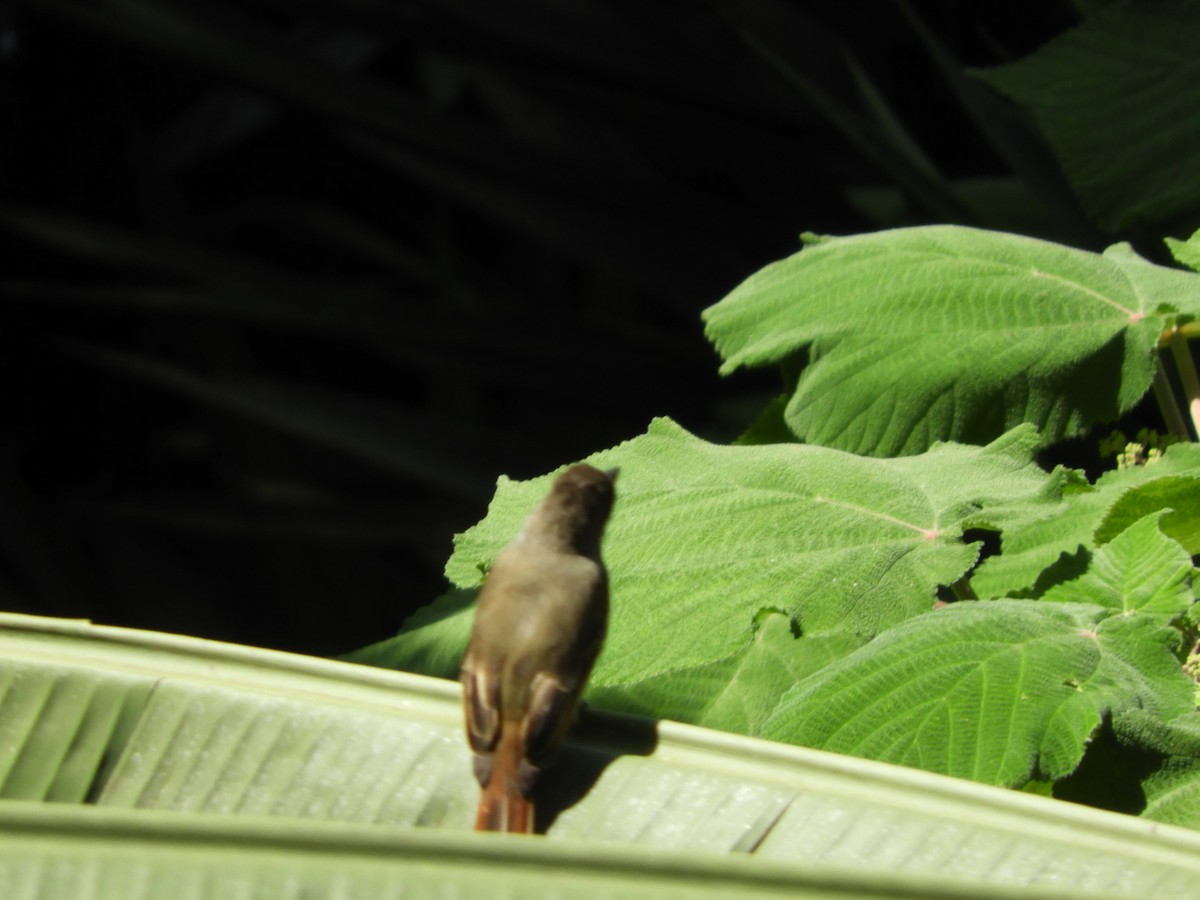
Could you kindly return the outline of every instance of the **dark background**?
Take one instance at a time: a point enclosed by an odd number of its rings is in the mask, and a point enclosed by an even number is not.
[[[922,27],[963,66],[989,66],[1022,57],[1077,21],[1072,4],[925,2],[913,13],[900,3],[654,0],[41,0],[1,11],[0,286],[0,608],[171,631],[328,655],[390,636],[409,612],[438,595],[453,535],[482,518],[497,476],[530,477],[642,433],[651,417],[667,414],[710,440],[732,440],[780,385],[775,377],[740,375],[722,382],[698,315],[759,266],[797,250],[799,232],[849,233],[939,220],[995,225],[986,213],[929,199],[903,168],[878,157],[871,129],[886,123],[875,94],[947,180],[1006,175],[1006,166],[967,116],[917,28]],[[1043,232],[1083,247],[1103,245],[1069,216]]]

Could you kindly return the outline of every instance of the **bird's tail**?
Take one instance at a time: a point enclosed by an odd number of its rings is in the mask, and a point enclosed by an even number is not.
[[[475,830],[524,833],[532,833],[534,829],[534,804],[523,792],[519,775],[524,752],[519,728],[504,729],[494,756],[490,776],[482,791],[476,815]]]

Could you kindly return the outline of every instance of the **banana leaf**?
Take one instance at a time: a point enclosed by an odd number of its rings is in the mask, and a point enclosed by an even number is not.
[[[470,833],[476,790],[463,737],[456,683],[363,666],[170,635],[9,614],[0,617],[0,880],[18,897],[451,896],[708,896],[893,897],[1184,896],[1200,876],[1200,835],[1183,829],[913,770],[672,723],[586,710],[559,764],[546,772],[538,797],[540,838]]]

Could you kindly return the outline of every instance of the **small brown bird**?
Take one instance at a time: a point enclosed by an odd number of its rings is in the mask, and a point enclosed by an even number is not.
[[[616,469],[605,472],[581,463],[558,475],[548,496],[530,514],[516,538],[497,556],[480,594],[471,636],[461,667],[467,733],[481,790],[475,830],[533,832],[535,810],[529,796],[540,770],[553,762],[605,637],[609,602],[607,573],[600,555],[601,538],[614,501]]]

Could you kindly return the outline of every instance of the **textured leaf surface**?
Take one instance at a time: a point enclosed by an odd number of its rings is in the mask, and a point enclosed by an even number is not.
[[[866,639],[849,631],[834,631],[812,636],[794,636],[788,617],[771,612],[743,649],[721,660],[629,684],[593,687],[587,699],[603,708],[618,709],[636,714],[667,718],[743,734],[756,734],[773,712],[780,696],[795,683],[860,647]]]
[[[1147,746],[1164,755],[1161,764],[1140,781],[1146,803],[1143,815],[1147,818],[1197,829],[1200,825],[1200,712],[1193,711],[1167,722],[1135,711],[1114,724],[1119,732],[1128,742]]]
[[[1200,143],[1200,122],[1194,114],[1200,103],[1200,62],[1194,50],[1200,42],[1200,9],[1185,0],[1159,0],[1152,2],[1114,4],[1021,61],[979,73],[983,79],[1027,109],[1045,135],[1086,210],[1106,230],[1115,231],[1139,222],[1155,222],[1195,210],[1200,200],[1200,162],[1184,148]]]
[[[58,670],[44,666],[24,666],[13,660],[0,671],[0,796],[6,799],[41,800],[80,803],[88,797],[106,756],[123,745],[152,687],[143,679],[114,674],[99,680],[92,671],[74,669]]]
[[[1175,260],[1193,271],[1200,271],[1200,230],[1192,234],[1188,240],[1184,241],[1166,237],[1165,243]]]
[[[1080,887],[1017,887],[973,882],[950,876],[867,871],[756,859],[740,854],[717,856],[559,841],[547,842],[508,836],[464,834],[452,842],[432,832],[243,817],[204,816],[4,803],[0,805],[0,875],[8,896],[32,900],[155,900],[162,898],[286,900],[391,900],[398,897],[446,900],[529,898],[783,898],[845,898],[849,900],[882,900],[920,896],[959,900],[1029,898],[1039,900],[1127,896]]]
[[[398,635],[346,654],[343,658],[352,662],[455,680],[459,678],[460,664],[471,630],[477,589],[452,589],[416,612],[405,621],[403,631]]]
[[[457,733],[459,715],[403,677],[389,684],[389,673],[325,661],[115,629],[95,629],[82,623],[0,616],[0,720],[4,730],[0,753],[0,797],[221,813],[250,813],[400,824],[424,823],[466,827],[475,801],[467,754]]]
[[[1152,382],[1154,349],[1163,328],[1181,312],[1200,313],[1200,282],[1195,275],[1151,265],[1120,244],[1099,255],[1019,236],[952,226],[931,226],[840,238],[807,237],[805,250],[757,272],[704,314],[708,333],[724,360],[722,371],[784,363],[807,351],[808,360],[784,415],[794,435],[807,442],[878,456],[919,453],[938,439],[985,443],[1021,422],[1035,424],[1045,444],[1081,432],[1095,422],[1111,420],[1138,401]]]
[[[773,611],[741,646],[727,656],[708,663],[676,669],[642,680],[611,685],[598,677],[592,679],[586,693],[587,702],[600,708],[669,719],[744,734],[755,734],[773,712],[780,696],[797,681],[863,645],[866,638],[849,630],[836,630],[814,635],[795,636],[789,618]],[[472,623],[474,591],[451,591],[409,619],[401,635],[360,650],[346,657],[355,662],[457,679],[462,652]]]
[[[931,608],[936,586],[956,581],[974,562],[978,549],[961,541],[964,527],[1011,527],[1054,506],[1059,480],[1029,462],[1035,440],[1027,428],[983,448],[944,444],[919,457],[876,460],[818,447],[797,445],[719,446],[698,439],[668,420],[657,420],[644,435],[590,458],[598,467],[621,466],[617,505],[604,545],[613,597],[609,636],[593,677],[593,685],[626,685],[725,660],[745,651],[761,608],[780,610],[804,636],[848,631],[867,636]],[[502,478],[486,519],[459,537],[446,574],[459,587],[477,586],[490,562],[549,488],[551,475],[519,484]],[[460,637],[459,625],[444,626],[447,641]]]
[[[1183,895],[1200,875],[1200,836],[1070,804],[865,761],[684,726],[592,714],[575,733],[560,764],[546,773],[542,805],[557,812],[547,841],[465,833],[477,789],[467,765],[457,684],[198,640],[20,616],[0,616],[0,670],[9,680],[0,701],[0,721],[13,722],[45,696],[48,678],[98,689],[71,691],[5,736],[18,744],[16,756],[38,753],[71,769],[69,747],[91,759],[118,758],[94,773],[100,800],[123,807],[0,800],[0,882],[12,896],[44,898],[239,897],[417,897],[659,896],[756,896],[759,890],[787,896],[881,897],[1107,896]],[[113,709],[102,688],[128,694],[116,729],[81,728],[90,708]]]
[[[1165,479],[1172,484],[1174,476],[1193,478],[1200,475],[1200,445],[1180,444],[1168,448],[1161,459],[1151,464],[1107,472],[1092,486],[1080,483],[1063,491],[1065,508],[1050,517],[1002,534],[1002,553],[986,560],[972,576],[972,583],[979,596],[992,597],[1021,594],[1032,589],[1042,573],[1057,563],[1067,574],[1052,580],[1062,581],[1082,571],[1096,546],[1096,532],[1107,515],[1129,492]],[[1138,503],[1139,518],[1152,510]]]
[[[1096,529],[1095,538],[1098,543],[1104,543],[1122,532],[1142,517],[1163,510],[1169,510],[1161,519],[1161,530],[1183,545],[1190,555],[1200,554],[1200,470],[1192,475],[1159,478],[1129,490],[1114,503]]]
[[[1043,600],[1074,603],[1094,603],[1119,613],[1151,616],[1162,624],[1167,624],[1184,613],[1196,601],[1192,590],[1193,568],[1190,556],[1176,541],[1164,535],[1160,529],[1160,519],[1167,518],[1160,510],[1141,519],[1096,551],[1087,572],[1075,579],[1053,587],[1044,594]]]
[[[962,603],[929,613],[888,631],[867,646],[795,687],[764,731],[764,736],[1008,786],[1021,786],[1037,775],[1058,780],[1073,771],[1102,716],[1111,710],[1137,705],[1168,719],[1191,709],[1192,687],[1168,649],[1179,635],[1146,617],[1111,617],[1103,607],[1001,600],[994,603]]]

